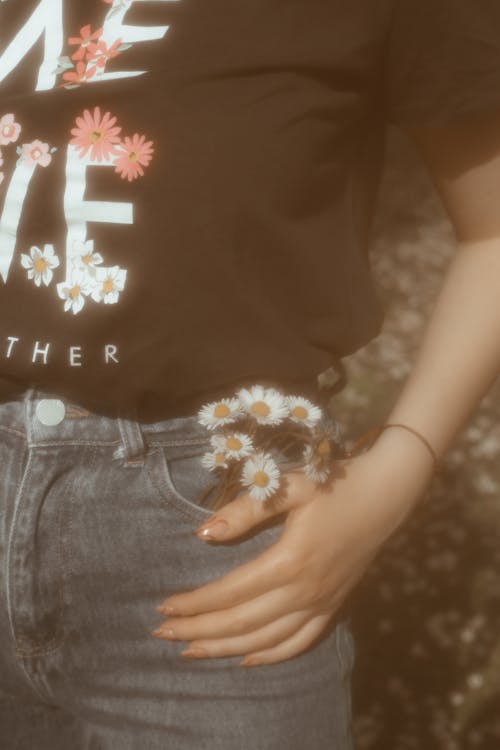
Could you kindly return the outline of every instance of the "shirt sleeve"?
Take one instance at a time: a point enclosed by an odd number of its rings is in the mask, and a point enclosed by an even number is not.
[[[500,0],[396,0],[388,36],[385,73],[386,115],[389,122],[402,125],[440,125],[451,124],[467,117],[500,111]]]

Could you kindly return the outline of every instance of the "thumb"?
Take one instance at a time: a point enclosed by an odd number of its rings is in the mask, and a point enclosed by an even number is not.
[[[297,491],[303,484],[302,478],[294,472],[282,475],[283,482],[275,493],[265,500],[258,500],[246,491],[238,494],[236,498],[222,507],[202,525],[195,532],[199,539],[206,541],[224,541],[233,539],[238,537],[267,520],[282,513],[290,510],[299,504]]]

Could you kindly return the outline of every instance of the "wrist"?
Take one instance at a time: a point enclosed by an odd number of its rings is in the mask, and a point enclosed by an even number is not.
[[[430,478],[436,470],[436,462],[431,452],[419,438],[408,430],[397,427],[392,427],[385,430],[377,437],[370,450],[377,454],[385,457],[401,470],[407,470],[416,471]]]

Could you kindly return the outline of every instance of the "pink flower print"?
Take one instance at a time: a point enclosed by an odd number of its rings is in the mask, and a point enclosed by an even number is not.
[[[122,179],[126,179],[130,182],[140,176],[144,175],[143,167],[146,167],[150,162],[154,151],[152,147],[153,141],[145,141],[145,135],[134,134],[131,138],[125,137],[120,144],[120,153],[114,161],[115,171],[121,175]]]
[[[0,145],[7,145],[16,141],[17,141],[21,130],[20,124],[16,122],[13,114],[5,114],[0,120]]]
[[[52,160],[52,157],[49,151],[49,144],[41,142],[40,140],[34,140],[33,142],[22,145],[21,154],[22,158],[29,164],[38,164],[43,167],[48,166]]]
[[[92,114],[89,110],[84,110],[83,115],[76,118],[76,127],[72,129],[71,134],[75,137],[69,142],[78,149],[80,158],[83,158],[90,150],[90,158],[94,161],[109,161],[111,156],[119,153],[117,146],[120,140],[118,136],[122,128],[115,125],[117,118],[107,112],[101,117],[100,107],[96,106]]]
[[[117,39],[109,48],[103,40],[96,43],[89,44],[87,60],[94,62],[99,67],[104,68],[109,60],[116,57],[120,54],[119,48],[121,44],[121,39]]]
[[[71,45],[79,45],[79,47],[70,58],[74,60],[83,60],[86,56],[89,45],[96,40],[98,40],[102,34],[102,27],[93,32],[92,33],[90,23],[80,29],[80,37],[70,37],[67,42]]]
[[[93,77],[95,75],[97,68],[95,65],[89,68],[88,69],[85,62],[82,61],[77,63],[76,68],[72,71],[65,72],[62,77],[65,82],[64,86],[69,84],[77,85],[86,81]]]

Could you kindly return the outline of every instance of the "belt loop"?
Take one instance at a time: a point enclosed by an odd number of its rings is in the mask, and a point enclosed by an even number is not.
[[[146,451],[146,447],[141,427],[138,421],[124,417],[118,417],[117,419],[122,441],[122,445],[119,450],[119,454],[125,458],[125,465],[130,466],[144,466],[144,455]]]

